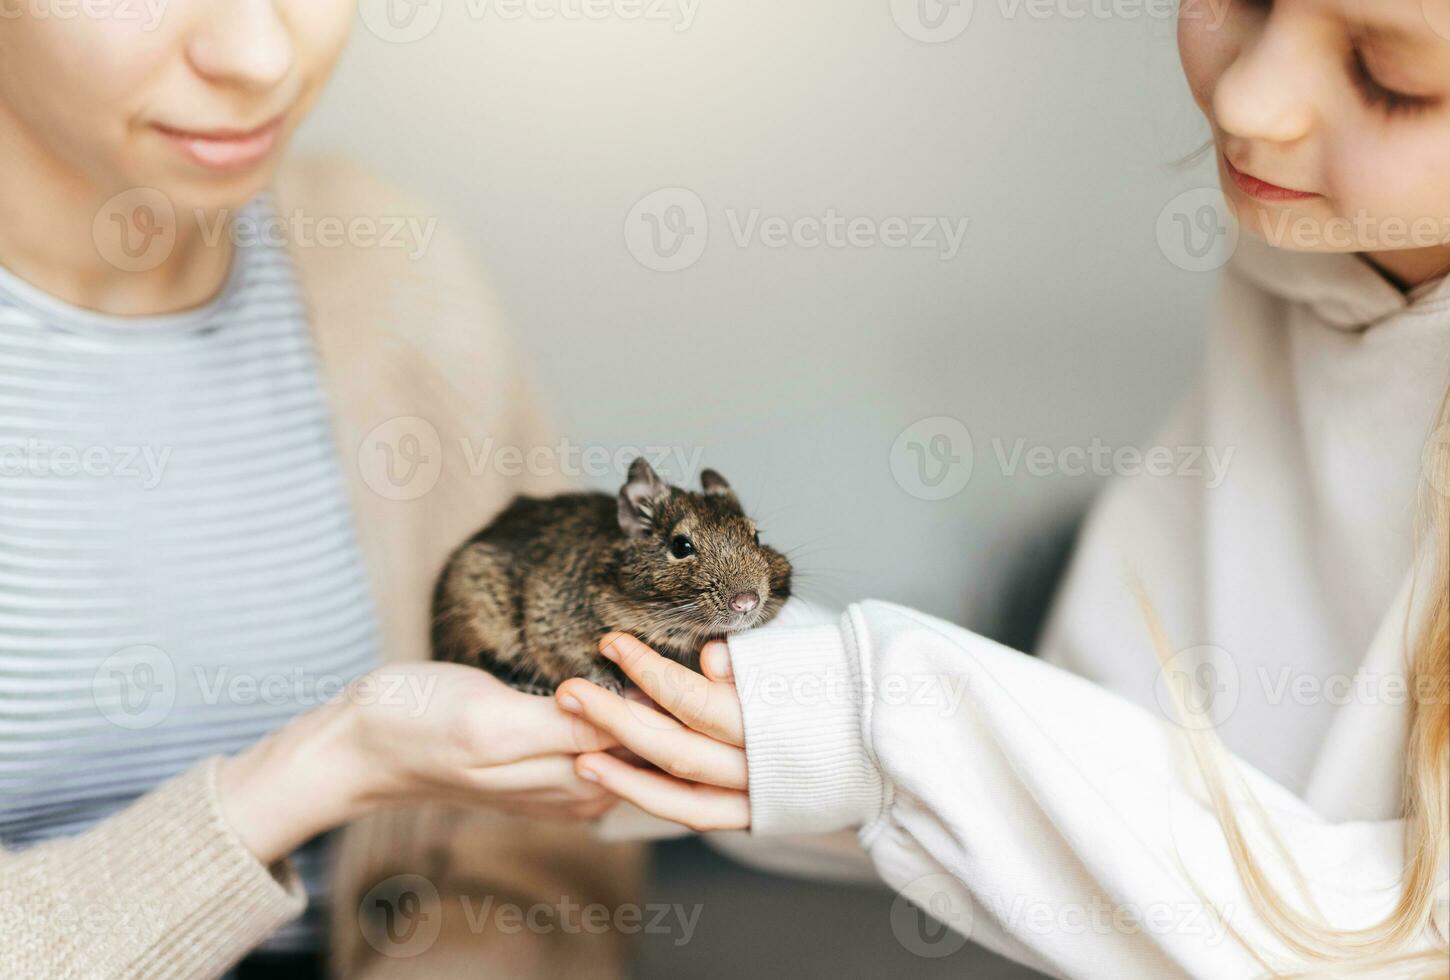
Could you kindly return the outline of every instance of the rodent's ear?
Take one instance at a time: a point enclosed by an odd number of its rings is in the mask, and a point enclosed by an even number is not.
[[[732,503],[738,507],[738,501],[731,486],[719,472],[712,469],[707,469],[701,472],[701,482],[704,492],[709,495],[726,497]]]
[[[620,491],[618,501],[618,516],[621,529],[630,538],[645,537],[653,528],[653,520],[657,506],[669,493],[670,487],[663,482],[645,459],[641,456],[631,464],[627,481]]]

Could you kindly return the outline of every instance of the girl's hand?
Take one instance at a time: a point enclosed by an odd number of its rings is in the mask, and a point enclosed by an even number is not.
[[[602,751],[581,754],[574,765],[580,776],[656,815],[699,831],[745,829],[751,824],[741,706],[730,669],[729,654],[724,642],[709,643],[700,655],[704,676],[660,655],[632,636],[612,634],[601,640],[601,653],[619,665],[640,689],[670,714],[614,694],[580,678],[567,681],[555,693],[560,707],[578,716],[660,770],[641,768]]]
[[[277,860],[314,835],[379,808],[430,803],[493,807],[512,813],[546,818],[593,819],[617,802],[599,784],[580,779],[574,767],[577,754],[611,749],[618,743],[583,720],[560,711],[552,699],[519,693],[484,671],[451,663],[415,663],[382,667],[351,686],[341,700],[310,712],[222,765],[217,779],[225,815],[243,841],[265,864]]]

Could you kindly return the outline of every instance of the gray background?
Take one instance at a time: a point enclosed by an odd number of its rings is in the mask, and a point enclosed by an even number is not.
[[[337,80],[301,139],[303,148],[347,155],[417,194],[472,240],[529,350],[564,429],[578,445],[696,447],[736,485],[773,543],[792,550],[804,592],[831,603],[880,596],[990,630],[1001,585],[1101,483],[1095,476],[1005,474],[994,447],[1121,445],[1145,439],[1194,374],[1214,274],[1185,270],[1157,243],[1160,220],[1177,194],[1214,183],[1211,164],[1176,165],[1209,138],[1179,73],[1171,19],[1132,0],[1099,1],[1098,16],[1081,0],[1030,9],[1011,0],[978,0],[966,30],[944,43],[922,43],[897,24],[913,4],[874,0],[700,0],[693,22],[505,16],[464,0],[441,1],[438,27],[413,44],[388,43],[360,25]],[[771,964],[800,975],[867,976],[899,968],[923,976],[991,973],[981,959],[919,960],[893,949],[881,892],[764,884],[675,847],[661,872],[662,895],[712,896],[692,951],[651,950],[648,974],[733,976]],[[830,210],[848,217],[930,216],[970,222],[961,253],[945,262],[936,250],[737,245],[728,215],[797,218]],[[666,187],[686,187],[705,204],[709,241],[697,263],[677,273],[647,269],[626,247],[626,219],[642,197]],[[937,415],[960,419],[976,449],[969,482],[948,500],[922,500],[892,474],[893,445],[912,424]],[[931,446],[929,426],[904,439]]]

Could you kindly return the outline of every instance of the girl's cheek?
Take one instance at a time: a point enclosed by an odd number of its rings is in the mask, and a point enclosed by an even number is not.
[[[1329,193],[1339,217],[1354,220],[1373,236],[1377,225],[1391,218],[1396,222],[1419,218],[1436,216],[1442,226],[1450,226],[1450,121],[1395,120],[1357,126],[1333,139],[1329,167]],[[1450,227],[1443,227],[1436,234],[1436,242],[1450,241]],[[1391,224],[1380,230],[1386,235],[1397,232],[1398,224]],[[1382,247],[1397,247],[1392,243],[1378,243]],[[1377,242],[1371,241],[1365,247],[1374,247]],[[1434,244],[1416,241],[1412,245]]]
[[[1181,7],[1177,35],[1181,62],[1189,88],[1197,104],[1206,115],[1211,115],[1213,97],[1218,81],[1235,59],[1242,43],[1245,29],[1242,12],[1234,9],[1233,0],[1213,0],[1212,4],[1200,0],[1196,3],[1186,3]]]

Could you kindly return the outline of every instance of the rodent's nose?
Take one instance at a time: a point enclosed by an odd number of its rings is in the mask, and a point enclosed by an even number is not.
[[[730,601],[730,608],[737,613],[749,613],[759,604],[759,595],[753,591],[747,591],[736,594]]]

